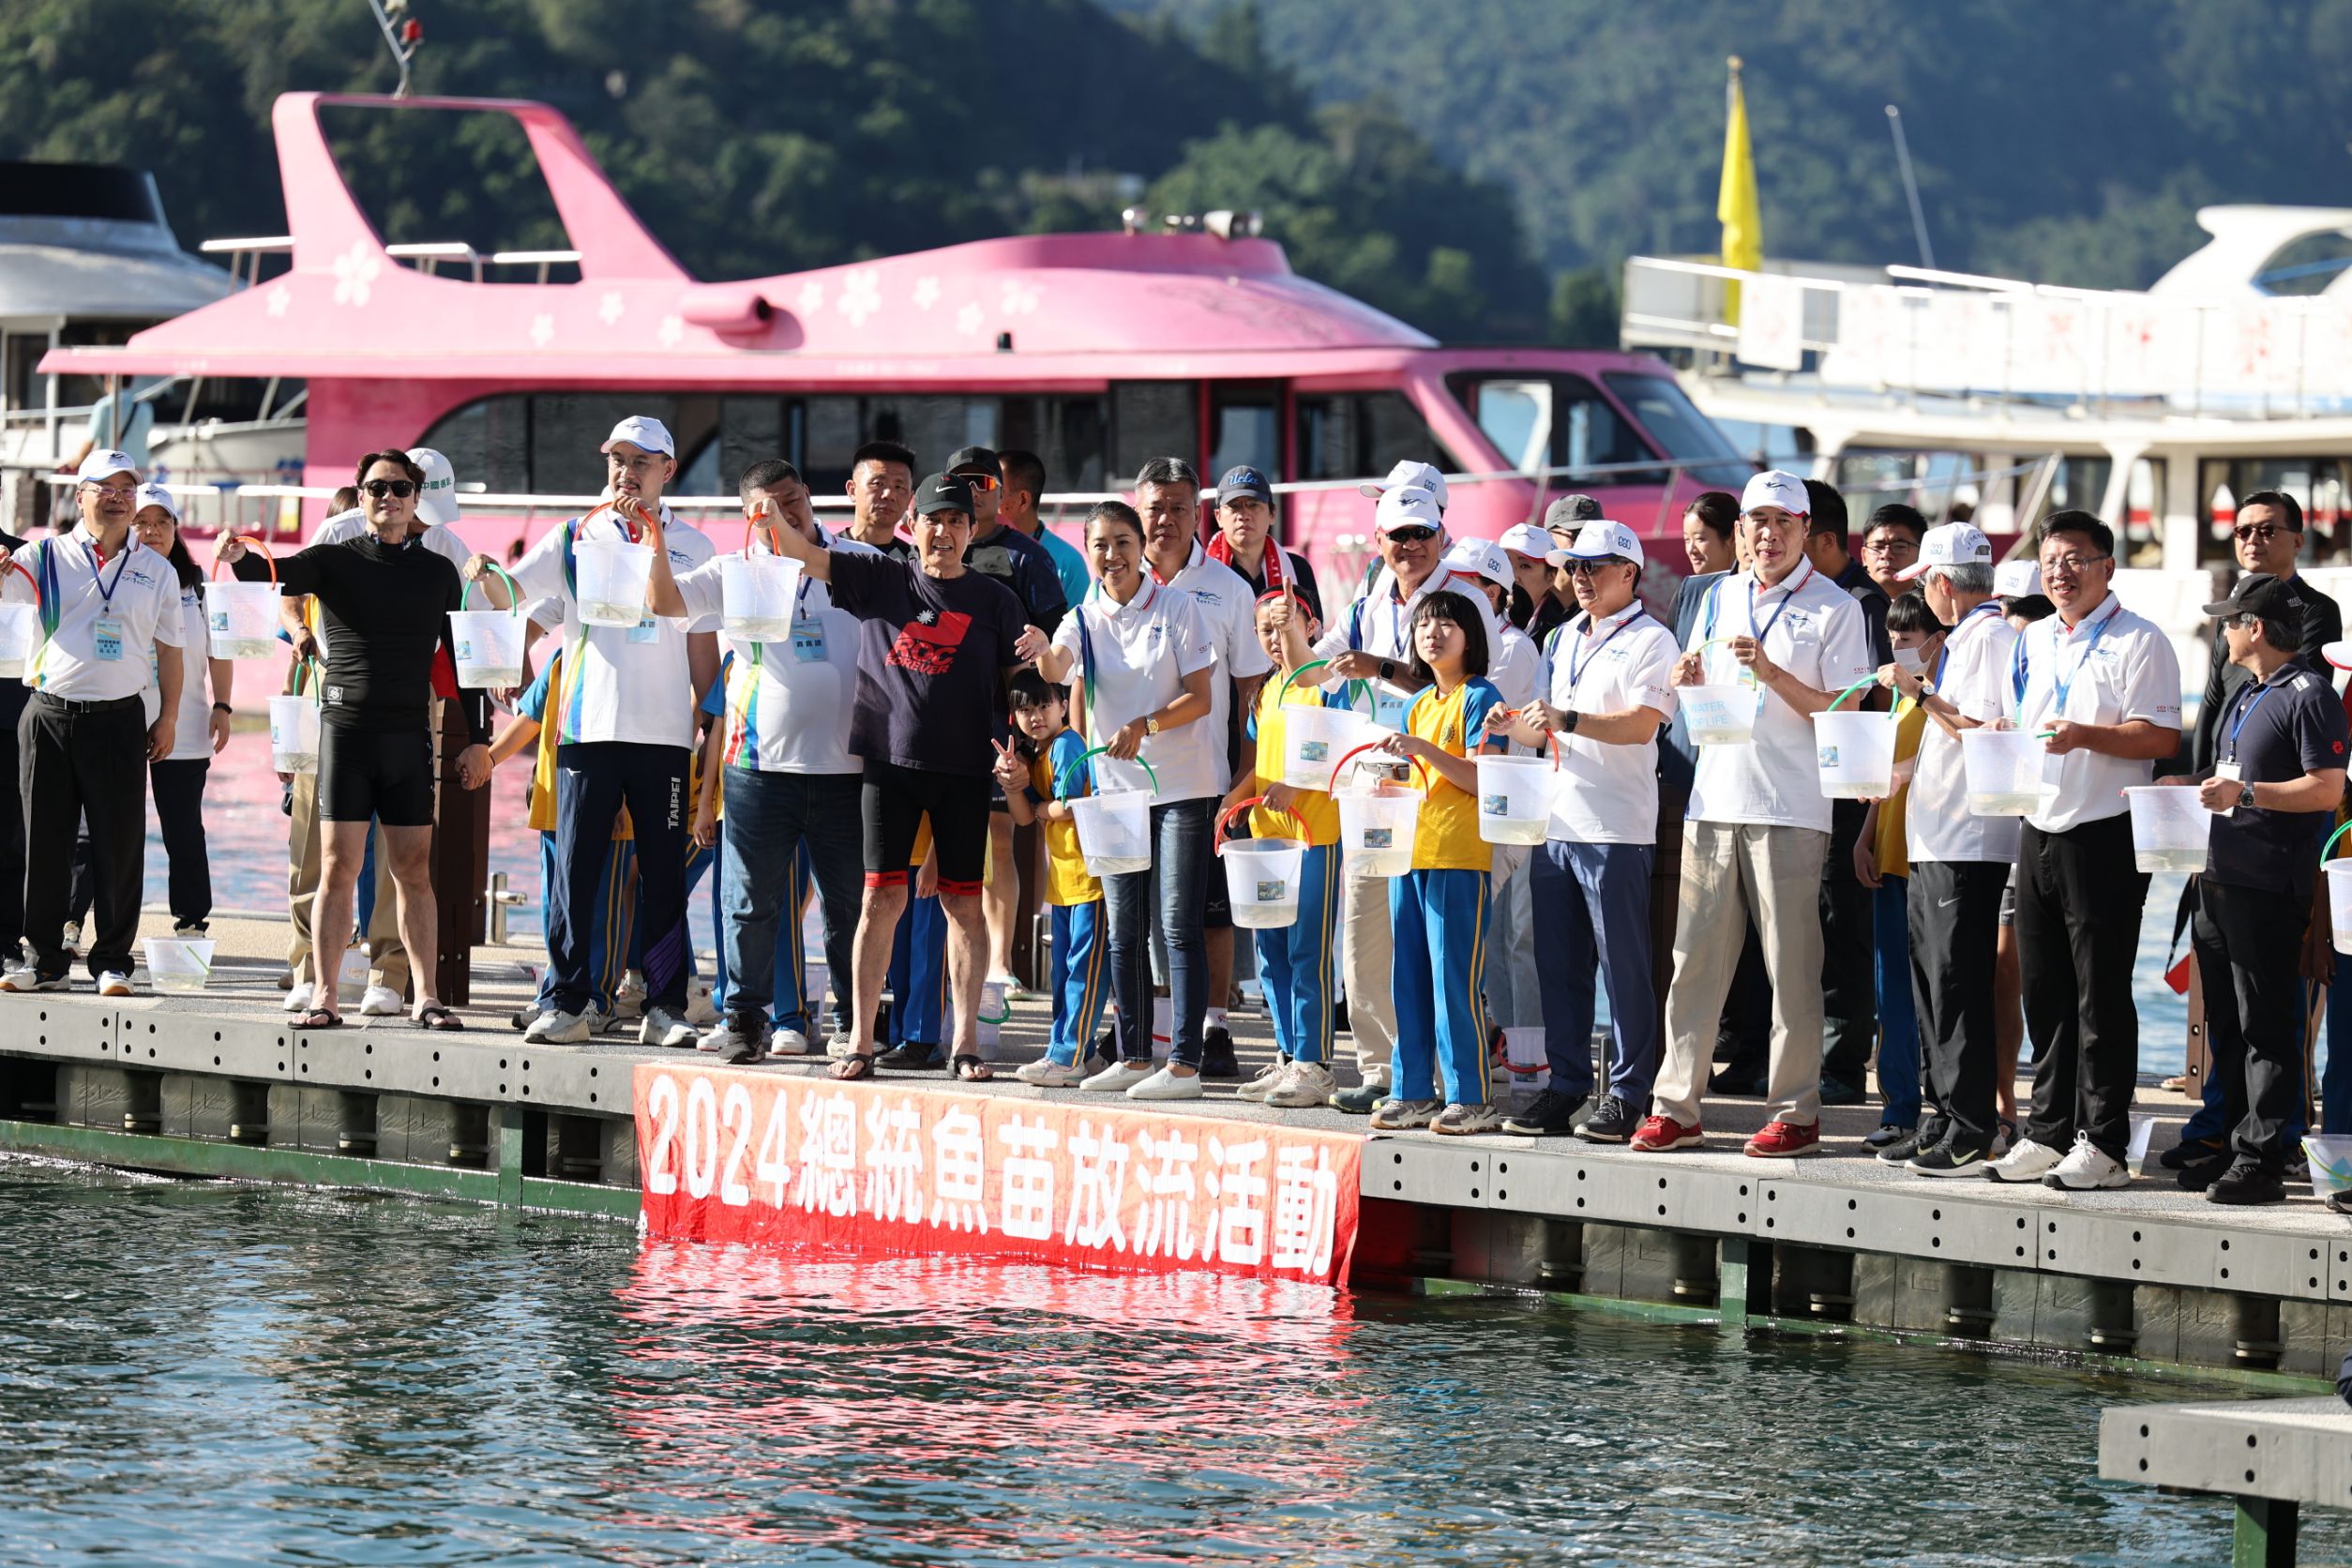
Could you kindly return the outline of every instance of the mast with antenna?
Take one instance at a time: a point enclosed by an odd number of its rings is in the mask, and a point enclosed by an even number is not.
[[[403,99],[409,94],[411,63],[423,39],[422,23],[409,13],[409,0],[367,0],[395,61],[399,75],[399,82],[392,97]]]

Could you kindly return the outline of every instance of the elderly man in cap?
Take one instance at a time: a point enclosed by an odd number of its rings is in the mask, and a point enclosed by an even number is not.
[[[1668,1001],[1664,1063],[1653,1088],[1651,1112],[1631,1139],[1637,1151],[1692,1148],[1703,1141],[1699,1105],[1718,1021],[1752,916],[1774,991],[1768,1093],[1770,1122],[1744,1145],[1753,1157],[1792,1157],[1817,1151],[1821,1038],[1819,883],[1829,843],[1830,804],[1820,792],[1812,718],[1839,692],[1875,671],[1859,605],[1804,558],[1809,496],[1796,475],[1773,470],[1752,477],[1743,492],[1741,527],[1751,566],[1712,585],[1674,677],[1676,686],[1729,686],[1733,706],[1754,725],[1750,744],[1701,746],[1684,834],[1673,987]]]
[[[1671,680],[1678,652],[1670,630],[1650,615],[1636,593],[1645,557],[1639,538],[1622,523],[1603,520],[1586,524],[1574,543],[1548,558],[1582,611],[1545,641],[1542,700],[1525,706],[1511,730],[1515,739],[1556,746],[1564,787],[1555,792],[1546,838],[1530,862],[1533,916],[1547,937],[1546,961],[1539,969],[1550,1085],[1504,1129],[1541,1136],[1572,1131],[1591,1141],[1624,1142],[1648,1105],[1659,1061],[1659,1022],[1653,1003],[1651,903],[1658,808],[1657,736],[1678,703]],[[1607,1077],[1596,1095],[1591,1042],[1597,972],[1609,996],[1612,1028]]]
[[[1257,598],[1288,589],[1297,594],[1319,622],[1323,612],[1319,589],[1310,564],[1302,556],[1284,548],[1273,537],[1278,508],[1271,480],[1258,468],[1243,465],[1229,469],[1218,480],[1215,518],[1217,533],[1205,547],[1210,559],[1232,568],[1246,581]]]
[[[2347,735],[2345,710],[2328,682],[2302,662],[2302,607],[2287,579],[2254,572],[2239,579],[2226,599],[2205,606],[2231,663],[2246,675],[2224,705],[2212,764],[2169,783],[2199,789],[2201,803],[2214,812],[2205,871],[2196,879],[2192,941],[2202,975],[2207,1021],[2232,1163],[2206,1187],[2209,1202],[2235,1205],[2281,1203],[2287,1123],[2299,1118],[2305,1080],[2305,1011],[2299,962],[2316,870],[2314,848],[2344,795]]]
[[[1315,656],[1329,662],[1308,679],[1325,686],[1335,680],[1364,683],[1357,710],[1381,728],[1403,733],[1406,710],[1416,692],[1408,630],[1413,608],[1428,594],[1445,589],[1463,594],[1480,613],[1490,649],[1502,641],[1487,596],[1473,582],[1463,581],[1441,564],[1446,539],[1438,492],[1408,484],[1382,490],[1375,511],[1374,531],[1381,569],[1369,587],[1334,616],[1315,646]],[[1388,1093],[1396,1018],[1390,991],[1393,944],[1386,884],[1374,879],[1349,877],[1343,908],[1342,973],[1362,1082],[1334,1099],[1342,1109],[1367,1114]]]
[[[77,832],[85,814],[92,833],[96,927],[85,960],[102,996],[128,996],[143,877],[148,763],[170,756],[174,746],[185,641],[178,578],[167,560],[138,542],[131,530],[143,475],[128,455],[112,450],[90,453],[77,469],[75,495],[82,520],[74,530],[0,553],[30,573],[38,588],[47,637],[27,679],[35,688],[17,727],[26,855],[23,916],[32,959],[0,975],[0,990],[25,991],[68,989],[71,956],[62,943]],[[152,679],[160,705],[150,724],[144,694]]]
[[[659,419],[634,415],[619,422],[603,446],[611,502],[546,533],[511,570],[525,596],[553,598],[561,605],[567,671],[557,757],[557,882],[549,894],[548,938],[553,978],[546,1007],[525,1032],[532,1043],[570,1044],[588,1040],[594,987],[588,960],[595,898],[617,815],[627,809],[635,837],[646,989],[639,1038],[648,1046],[690,1047],[698,1036],[686,1015],[686,876],[689,769],[698,696],[717,674],[714,620],[688,623],[658,616],[642,607],[635,626],[587,621],[577,593],[576,546],[581,542],[624,541],[655,547],[657,571],[688,572],[716,553],[707,536],[674,520],[661,496],[676,472],[674,439]],[[491,564],[478,554],[468,562],[468,575],[479,577]],[[501,584],[483,584],[494,603],[504,597]]]

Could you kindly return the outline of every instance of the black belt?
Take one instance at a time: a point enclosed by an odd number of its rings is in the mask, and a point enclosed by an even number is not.
[[[75,715],[88,715],[132,708],[143,708],[143,699],[138,695],[108,700],[78,701],[60,698],[45,690],[35,693],[36,699],[53,709]]]

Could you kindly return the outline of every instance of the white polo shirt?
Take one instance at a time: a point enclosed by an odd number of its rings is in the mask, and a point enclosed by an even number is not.
[[[354,508],[324,520],[309,542],[312,547],[341,543],[371,533],[363,510]],[[446,526],[433,525],[427,528],[417,539],[424,548],[449,560],[460,570],[461,582],[463,567],[473,553],[461,538]],[[308,618],[323,661],[327,652],[327,638],[323,617],[313,613]],[[489,609],[489,601],[477,598],[476,605]]]
[[[2140,718],[2175,731],[2181,729],[2181,684],[2177,656],[2167,637],[2154,623],[2131,611],[2111,593],[2074,627],[2068,627],[2060,615],[2049,616],[2030,626],[2024,638],[2028,678],[2019,728],[2040,731],[2058,718],[2109,726]],[[2124,813],[2129,807],[2122,790],[2151,782],[2153,761],[2120,759],[2079,749],[2047,761],[2043,806],[2026,819],[2042,831],[2054,833]]]
[[[838,775],[863,772],[863,761],[849,751],[860,641],[859,620],[834,606],[827,585],[804,575],[796,593],[792,635],[786,641],[735,644],[726,689],[724,765],[763,772]],[[720,615],[723,597],[721,559],[716,557],[676,580],[691,620],[705,620]],[[868,546],[830,537],[819,527],[818,542],[844,553],[878,554]]]
[[[567,661],[563,710],[558,718],[560,743],[611,742],[691,746],[699,695],[692,686],[686,642],[689,633],[716,629],[715,616],[689,622],[646,614],[636,627],[591,626],[581,622],[565,565],[566,542],[575,528],[586,539],[632,539],[631,530],[609,508],[548,531],[509,572],[527,596],[555,599],[562,607],[562,639]],[[673,520],[666,504],[660,510],[672,572],[682,577],[711,560],[716,550],[704,534]]]
[[[1769,659],[1806,685],[1833,695],[1875,672],[1861,605],[1845,590],[1804,562],[1776,587],[1764,587],[1749,571],[1733,574],[1711,582],[1693,625],[1686,652],[1696,651],[1711,638],[1757,636]],[[1814,723],[1760,685],[1761,704],[1752,742],[1745,746],[1700,746],[1689,804],[1689,819],[1715,822],[1796,826],[1826,832],[1831,829],[1831,803],[1820,792]],[[1726,681],[1738,668],[1726,648],[1709,648],[1708,677]]]
[[[1534,699],[1543,685],[1543,657],[1534,641],[1519,629],[1505,623],[1500,626],[1498,643],[1492,645],[1487,679],[1497,689],[1507,707],[1517,709]]]
[[[1228,565],[1210,558],[1197,539],[1185,566],[1165,586],[1190,594],[1196,601],[1203,632],[1215,660],[1211,686],[1212,714],[1203,723],[1219,741],[1216,748],[1217,786],[1220,794],[1232,785],[1228,750],[1222,740],[1229,731],[1233,681],[1266,675],[1273,666],[1254,626],[1256,596],[1247,580]]]
[[[1125,606],[1097,589],[1062,619],[1052,645],[1079,660],[1074,679],[1086,683],[1089,746],[1102,744],[1123,725],[1168,705],[1182,693],[1184,676],[1215,667],[1215,657],[1194,595],[1150,580]],[[1144,739],[1139,753],[1157,776],[1159,805],[1223,793],[1217,782],[1225,749],[1225,735],[1205,717]],[[1153,780],[1140,766],[1098,756],[1093,762],[1102,791],[1153,788]]]
[[[140,696],[153,677],[156,644],[187,648],[178,577],[167,560],[127,535],[127,548],[99,566],[92,535],[81,525],[69,533],[34,541],[13,558],[38,582],[46,625],[53,613],[54,628],[25,672],[25,684],[64,701],[102,701]],[[112,658],[99,657],[98,623],[103,619],[116,622]]]
[[[1478,581],[1458,577],[1440,565],[1409,597],[1398,599],[1395,576],[1383,569],[1369,591],[1358,596],[1330,623],[1313,650],[1315,658],[1328,659],[1349,651],[1361,651],[1403,666],[1410,661],[1409,632],[1412,613],[1424,597],[1441,590],[1455,592],[1470,600],[1482,621],[1490,653],[1500,645],[1500,627]],[[1380,725],[1401,733],[1405,730],[1404,714],[1416,693],[1372,684],[1354,704]]]
[[[1964,745],[1929,716],[1922,735],[1906,807],[1907,854],[1910,861],[2014,863],[2019,848],[2019,817],[1978,817],[1968,812]],[[1998,599],[1992,599],[1967,614],[1947,638],[1939,671],[1932,674],[1937,691],[1968,718],[1986,724],[2002,717],[2016,699],[2012,676],[2018,635],[2000,614]]]
[[[209,731],[210,695],[207,626],[201,584],[179,589],[182,661],[180,699],[175,718],[173,747],[167,761],[207,760],[213,755]],[[160,683],[158,660],[150,650],[147,720],[152,725],[160,711]]]
[[[1583,614],[1555,629],[1548,641],[1542,683],[1549,705],[1581,714],[1616,713],[1641,706],[1656,710],[1669,723],[1679,706],[1671,680],[1679,652],[1671,631],[1636,600],[1586,633]],[[1557,736],[1560,781],[1555,791],[1547,837],[1563,842],[1655,844],[1657,837],[1657,735],[1639,745],[1609,744],[1578,734]]]

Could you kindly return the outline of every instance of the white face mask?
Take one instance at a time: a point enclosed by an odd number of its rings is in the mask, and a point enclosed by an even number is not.
[[[1922,650],[1914,648],[1896,648],[1892,650],[1894,663],[1905,672],[1916,675],[1923,671],[1925,665]]]

